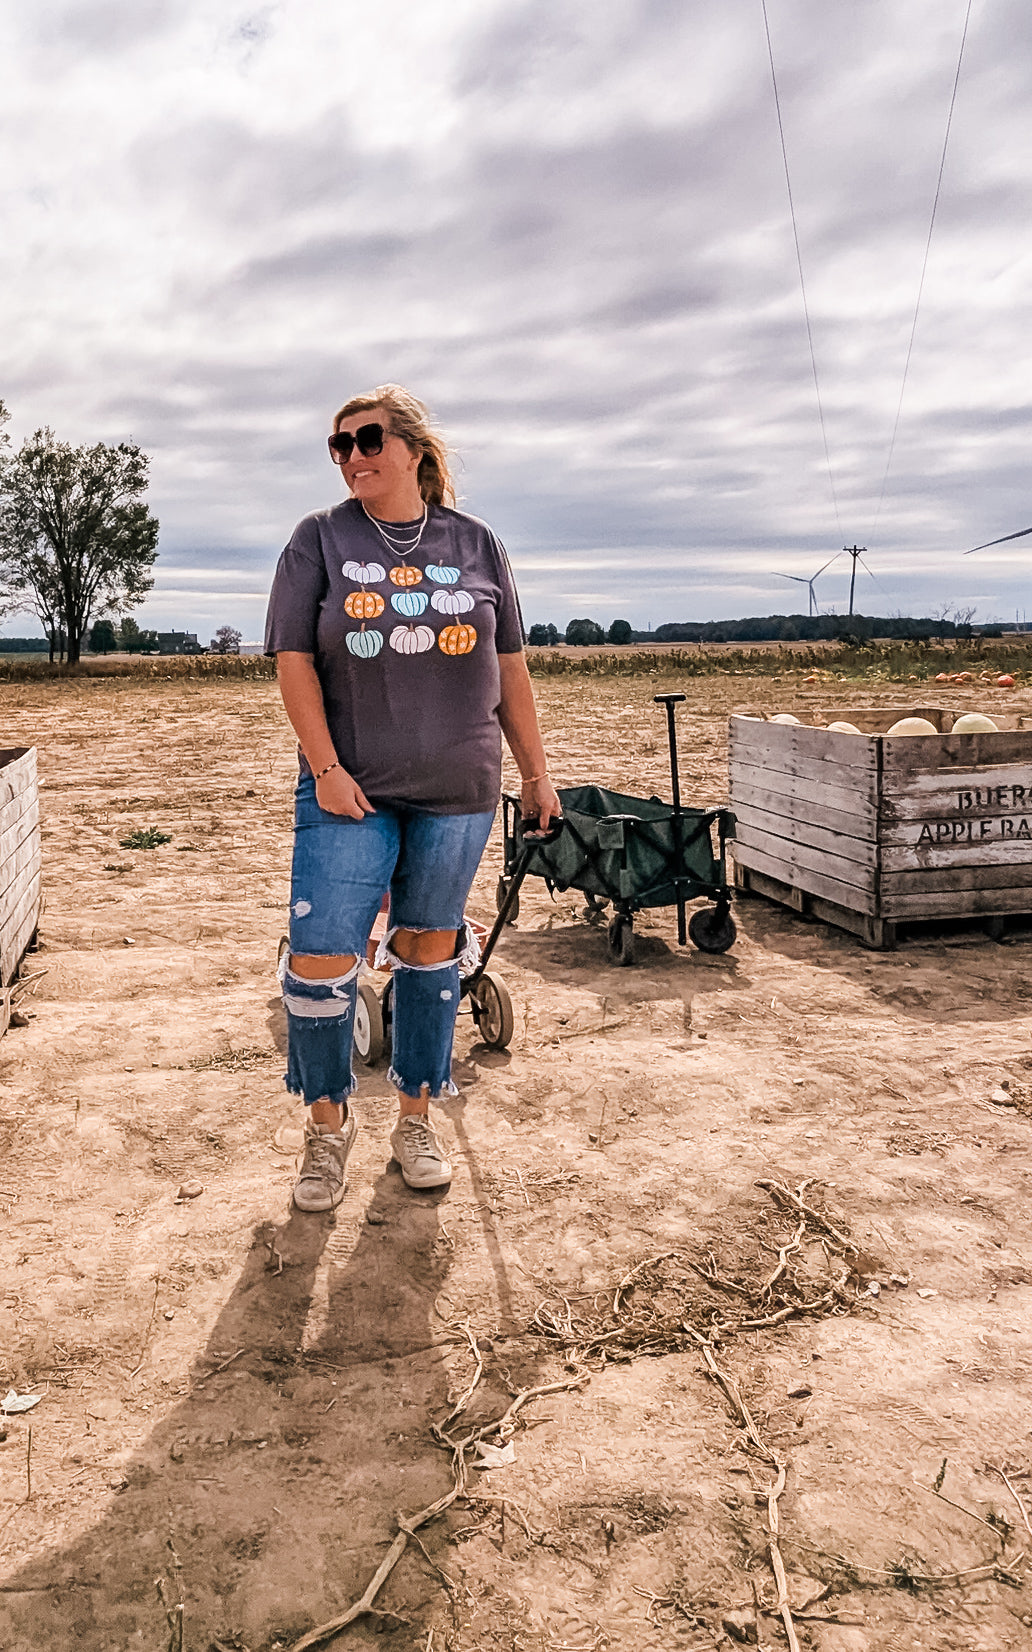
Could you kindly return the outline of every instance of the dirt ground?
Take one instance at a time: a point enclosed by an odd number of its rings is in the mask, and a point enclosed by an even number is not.
[[[298,1110],[282,1088],[284,1026],[273,973],[286,902],[293,754],[273,683],[103,680],[3,687],[4,743],[39,746],[47,908],[19,1006],[31,1018],[0,1041],[3,1388],[44,1397],[0,1429],[0,1644],[9,1652],[273,1652],[343,1614],[392,1559],[375,1607],[325,1645],[428,1652],[586,1652],[795,1645],[818,1652],[1003,1652],[1032,1645],[1032,1222],[1029,932],[923,931],[888,955],[759,900],[738,903],[739,942],[723,957],[678,949],[671,909],[641,921],[638,965],[618,970],[575,899],[532,886],[495,956],[517,1006],[511,1050],[490,1052],[463,1018],[456,1053],[460,1097],[442,1110],[456,1178],[444,1194],[411,1194],[389,1159],[392,1100],[381,1069],[363,1073],[348,1195],[333,1218],[290,1214]],[[672,680],[564,678],[538,684],[553,767],[558,779],[668,795],[664,726],[649,699]],[[680,717],[683,793],[693,803],[725,800],[727,711],[900,702],[900,689],[864,695],[739,678],[690,680]],[[500,848],[493,842],[476,886],[473,915],[492,919]],[[118,840],[147,826],[172,834],[163,847],[130,852]],[[460,1491],[408,1537],[398,1526]]]

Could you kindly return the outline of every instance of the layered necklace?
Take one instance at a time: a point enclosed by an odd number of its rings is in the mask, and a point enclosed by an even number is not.
[[[428,519],[428,506],[424,503],[422,517],[417,525],[406,525],[399,530],[399,524],[392,524],[389,530],[374,516],[366,508],[362,502],[363,512],[379,534],[385,546],[398,560],[403,560],[412,555],[419,547]]]

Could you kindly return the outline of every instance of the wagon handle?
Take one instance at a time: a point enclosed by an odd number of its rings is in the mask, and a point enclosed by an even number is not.
[[[679,821],[682,815],[680,796],[674,706],[685,701],[686,695],[682,693],[670,693],[653,696],[654,703],[665,705],[667,723],[674,819]],[[677,923],[678,943],[682,946],[687,944],[686,906],[683,894],[679,893],[677,904]]]
[[[561,834],[564,824],[563,818],[554,819],[547,832],[525,840],[515,866],[508,891],[502,906],[499,910],[494,924],[483,946],[479,963],[473,972],[462,981],[463,996],[474,991],[486,969],[495,945],[509,917],[510,912],[515,904],[534,852],[543,845],[551,843]],[[520,819],[520,832],[537,827],[538,817],[524,817]]]

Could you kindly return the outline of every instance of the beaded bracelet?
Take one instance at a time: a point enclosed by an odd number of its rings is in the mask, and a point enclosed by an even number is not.
[[[547,770],[541,774],[522,778],[522,784],[525,785],[537,782],[550,777]]]
[[[317,781],[332,770],[340,767],[339,761],[334,761],[321,770],[314,774],[314,779]]]

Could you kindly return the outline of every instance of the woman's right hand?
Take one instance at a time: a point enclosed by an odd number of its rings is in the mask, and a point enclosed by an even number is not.
[[[342,767],[336,766],[315,781],[316,799],[321,809],[329,813],[360,820],[367,814],[375,811],[354,779]]]

